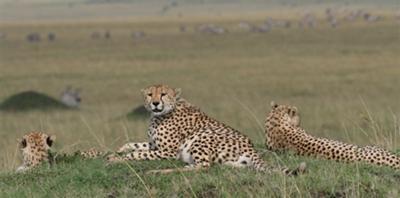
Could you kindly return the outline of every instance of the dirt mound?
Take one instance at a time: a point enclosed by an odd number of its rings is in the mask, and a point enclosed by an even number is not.
[[[70,108],[58,100],[44,94],[33,91],[26,91],[11,96],[4,100],[0,105],[0,110],[5,111],[19,111],[40,110],[64,109],[70,109]]]

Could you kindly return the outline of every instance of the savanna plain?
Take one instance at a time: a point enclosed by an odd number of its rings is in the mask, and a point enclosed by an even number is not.
[[[361,145],[378,145],[400,154],[400,90],[400,23],[389,17],[374,23],[358,21],[332,28],[327,24],[322,23],[314,28],[276,28],[267,33],[246,32],[237,28],[239,16],[230,18],[184,19],[105,22],[99,21],[73,23],[61,22],[2,24],[0,30],[7,33],[7,39],[0,40],[0,99],[4,100],[11,95],[28,90],[34,90],[57,98],[66,85],[82,88],[82,104],[78,110],[63,111],[59,110],[18,112],[0,112],[0,197],[225,197],[400,197],[400,172],[388,168],[357,164],[345,164],[306,157],[299,157],[289,152],[276,154],[265,149],[263,124],[271,101],[298,106],[301,116],[301,125],[311,134]],[[93,147],[106,151],[112,151],[128,141],[146,141],[147,119],[131,119],[126,116],[133,109],[143,104],[140,89],[153,84],[165,84],[182,89],[182,96],[213,117],[239,130],[253,141],[265,160],[272,165],[286,165],[292,168],[304,160],[308,165],[308,173],[297,177],[288,177],[277,174],[262,174],[249,169],[235,169],[216,165],[206,171],[178,173],[163,175],[146,175],[147,170],[180,167],[185,165],[178,161],[146,161],[107,165],[103,159],[85,160],[72,158],[49,167],[43,166],[23,174],[13,172],[22,161],[17,139],[29,131],[38,130],[57,136],[53,150],[68,153]],[[229,33],[218,35],[202,34],[193,30],[199,25],[211,21],[229,29]],[[27,42],[25,36],[31,32],[47,33],[53,31],[57,36],[55,41]],[[111,39],[91,39],[92,32],[110,30]],[[146,36],[134,39],[131,35],[131,31],[144,31]],[[251,17],[250,22],[260,23],[265,17]],[[187,32],[178,31],[181,24],[187,25]]]

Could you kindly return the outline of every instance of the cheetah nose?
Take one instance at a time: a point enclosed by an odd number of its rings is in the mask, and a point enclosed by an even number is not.
[[[161,102],[153,102],[152,104],[157,107],[160,103]]]

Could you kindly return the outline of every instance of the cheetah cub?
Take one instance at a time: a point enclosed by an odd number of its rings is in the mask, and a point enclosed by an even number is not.
[[[345,162],[355,162],[360,161],[377,165],[384,165],[396,169],[400,169],[400,157],[395,155],[384,149],[373,146],[368,146],[362,147],[324,138],[320,138],[307,134],[305,130],[300,127],[300,117],[296,107],[287,105],[279,105],[273,102],[271,102],[272,109],[268,115],[265,122],[266,144],[267,148],[274,151],[281,150],[291,150],[300,155],[316,156],[330,160],[333,160]]]
[[[238,131],[208,116],[197,108],[180,97],[181,92],[180,89],[174,89],[164,85],[155,85],[142,90],[146,109],[152,113],[148,130],[149,142],[133,143],[128,143],[121,147],[118,152],[128,152],[122,156],[111,155],[108,160],[111,162],[117,162],[129,160],[140,160],[179,159],[189,164],[186,168],[180,170],[191,170],[207,168],[213,163],[218,163],[228,165],[235,167],[251,167],[260,171],[271,172],[276,171],[291,175],[296,174],[305,170],[305,163],[301,164],[296,170],[290,170],[287,168],[267,167],[264,162],[254,148],[249,138],[242,134]]]
[[[45,133],[41,132],[33,131],[23,136],[23,137],[19,142],[19,147],[21,148],[23,159],[22,165],[17,168],[17,172],[22,172],[36,167],[43,163],[47,163],[51,166],[55,159],[54,153],[51,150],[51,148],[54,143],[55,139],[56,139],[54,135],[49,135]],[[96,158],[105,154],[93,148],[86,151],[78,152],[77,151],[77,155],[81,156],[83,159],[87,159]]]
[[[31,132],[28,134],[24,135],[22,139],[19,141],[19,145],[22,151],[23,160],[23,164],[17,168],[17,172],[21,172],[30,169],[39,165],[43,162],[51,163],[51,159],[50,150],[53,143],[55,139],[55,136],[51,136],[41,132]]]

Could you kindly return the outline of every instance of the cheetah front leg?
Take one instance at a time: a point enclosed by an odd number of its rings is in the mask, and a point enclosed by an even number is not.
[[[202,149],[199,149],[199,146],[192,146],[193,142],[197,141],[195,140],[197,139],[192,139],[187,142],[187,144],[183,144],[180,148],[180,150],[178,153],[177,158],[189,164],[183,168],[165,169],[148,171],[147,174],[165,174],[177,172],[182,172],[195,171],[206,170],[210,167],[211,163],[210,158],[210,153],[211,151],[203,146]]]
[[[107,161],[112,163],[117,162],[129,161],[138,160],[157,160],[166,159],[175,158],[176,154],[175,152],[171,151],[152,150],[149,150],[145,151],[134,151],[123,156],[121,156],[111,155],[107,157]]]

